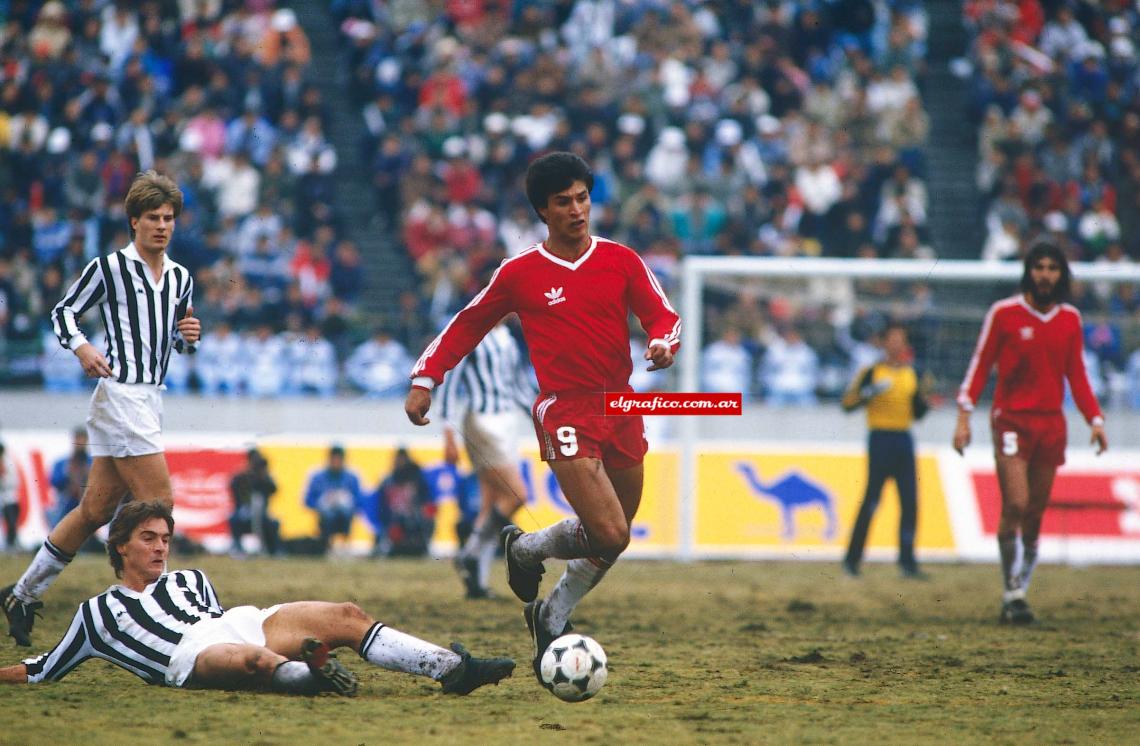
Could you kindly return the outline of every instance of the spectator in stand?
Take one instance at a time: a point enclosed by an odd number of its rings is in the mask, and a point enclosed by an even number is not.
[[[701,386],[703,391],[714,392],[741,393],[745,399],[750,398],[750,385],[753,375],[753,360],[752,355],[743,343],[740,330],[733,326],[727,326],[718,339],[706,347],[702,354],[701,363],[702,379]]]
[[[346,467],[345,449],[339,445],[334,445],[329,449],[326,467],[311,474],[305,493],[304,504],[317,513],[322,551],[328,552],[333,538],[337,536],[347,537],[351,527],[352,519],[361,508],[363,497],[358,476]]]
[[[799,330],[794,324],[786,324],[768,346],[761,363],[759,379],[767,404],[775,407],[813,405],[816,401],[816,391],[819,363],[819,356],[804,340]]]
[[[374,332],[372,338],[360,344],[353,352],[344,365],[347,379],[370,397],[403,396],[407,385],[406,372],[411,366],[413,362],[405,346],[393,338],[385,327],[377,327]]]
[[[224,319],[210,325],[211,331],[206,334],[195,361],[195,369],[202,394],[206,396],[216,396],[222,394],[229,396],[236,396],[240,393],[243,375],[243,365],[247,362],[243,355],[243,341]]]
[[[285,353],[288,369],[286,392],[292,394],[315,394],[326,397],[335,393],[338,377],[338,368],[335,350],[331,342],[323,337],[319,324],[309,323],[305,328],[303,334],[287,343]]]
[[[272,327],[268,321],[263,320],[256,325],[252,334],[245,335],[242,352],[244,364],[240,367],[242,378],[242,388],[250,396],[260,398],[275,398],[285,392],[288,372],[284,364],[287,349],[284,341],[273,333]]]

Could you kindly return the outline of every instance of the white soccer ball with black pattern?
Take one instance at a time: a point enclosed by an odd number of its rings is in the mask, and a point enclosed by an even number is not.
[[[607,657],[601,646],[592,638],[574,633],[558,637],[548,646],[541,659],[540,668],[542,681],[555,696],[567,702],[580,702],[591,698],[602,688],[608,676]]]

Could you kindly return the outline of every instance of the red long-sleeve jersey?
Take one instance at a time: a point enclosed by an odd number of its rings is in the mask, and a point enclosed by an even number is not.
[[[1045,314],[1036,311],[1020,294],[993,304],[987,314],[971,361],[958,395],[958,405],[967,410],[972,410],[986,384],[991,369],[996,361],[997,375],[993,406],[994,411],[1052,413],[1061,411],[1064,394],[1064,379],[1068,379],[1075,402],[1087,421],[1101,416],[1101,410],[1091,387],[1083,358],[1083,335],[1080,312],[1069,304],[1058,304]]]
[[[518,316],[542,393],[627,391],[632,370],[628,316],[632,310],[653,342],[663,342],[675,353],[679,346],[680,317],[670,304],[660,284],[639,255],[626,246],[594,236],[589,247],[574,263],[557,257],[538,244],[500,264],[486,287],[461,310],[427,348],[413,368],[412,377],[427,376],[440,385],[446,372],[454,367],[504,315],[515,311]]]

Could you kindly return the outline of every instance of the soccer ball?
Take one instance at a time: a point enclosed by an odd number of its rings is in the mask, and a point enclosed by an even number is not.
[[[568,702],[580,702],[591,698],[602,688],[608,676],[607,659],[604,649],[593,639],[583,635],[571,633],[557,638],[548,646],[542,657],[540,665],[541,678],[546,687],[558,698]]]

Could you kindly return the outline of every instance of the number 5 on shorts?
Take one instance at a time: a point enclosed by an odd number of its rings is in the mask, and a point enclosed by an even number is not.
[[[579,449],[575,428],[571,426],[562,426],[557,429],[556,434],[559,441],[561,443],[560,450],[563,455],[568,457],[573,456],[577,453]]]
[[[1006,431],[1002,433],[1002,453],[1007,456],[1016,456],[1018,453],[1018,433],[1015,431]]]

